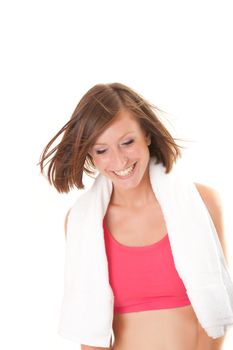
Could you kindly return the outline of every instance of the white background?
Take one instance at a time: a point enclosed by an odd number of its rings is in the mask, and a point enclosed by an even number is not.
[[[68,121],[78,101],[89,88],[98,83],[121,82],[130,86],[152,102],[169,113],[169,119],[180,137],[191,139],[184,156],[196,180],[216,188],[221,196],[224,208],[227,242],[230,266],[233,266],[233,246],[231,218],[232,188],[232,106],[233,57],[232,50],[232,35],[233,29],[231,1],[187,1],[145,1],[105,1],[101,0],[95,1],[8,0],[0,2],[1,63],[0,67],[1,101],[1,207],[0,266],[1,272],[0,325],[1,333],[0,342],[3,349],[15,349],[22,346],[25,350],[55,349],[59,350],[78,349],[78,345],[57,335],[57,327],[63,290],[63,275],[65,244],[63,225],[65,214],[77,196],[76,190],[69,194],[58,194],[39,173],[37,163],[43,148],[54,134]],[[233,342],[232,328],[227,335],[224,350],[231,349]]]

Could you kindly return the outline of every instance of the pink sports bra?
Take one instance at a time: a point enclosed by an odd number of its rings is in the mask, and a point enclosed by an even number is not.
[[[186,292],[185,287],[175,268],[174,262],[170,245],[168,233],[160,240],[150,245],[137,247],[135,246],[126,246],[116,241],[107,228],[104,219],[103,224],[106,252],[108,261],[109,277],[109,281],[113,291],[114,297],[114,313],[119,313],[134,312],[148,310],[173,308],[185,306],[191,304]]]

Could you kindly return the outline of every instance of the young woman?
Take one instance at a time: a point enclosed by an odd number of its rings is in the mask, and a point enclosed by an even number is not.
[[[173,256],[175,245],[171,247],[171,238],[163,210],[154,190],[150,173],[150,165],[153,159],[165,169],[164,175],[171,173],[182,151],[158,117],[159,110],[150,104],[130,87],[117,83],[96,85],[85,94],[77,106],[70,120],[55,136],[48,144],[42,154],[40,164],[42,173],[49,162],[47,172],[49,181],[60,192],[68,192],[74,187],[83,189],[83,172],[91,176],[97,172],[111,183],[112,188],[102,220],[102,233],[108,266],[108,276],[110,289],[114,297],[113,313],[112,324],[112,333],[110,341],[103,341],[95,335],[103,322],[101,312],[97,315],[98,301],[101,305],[101,293],[95,302],[88,298],[93,307],[88,315],[88,301],[85,309],[85,302],[69,300],[78,296],[71,291],[75,283],[82,292],[81,297],[95,295],[86,283],[87,277],[100,284],[102,270],[95,270],[95,261],[90,262],[98,249],[94,242],[97,229],[93,231],[93,246],[82,243],[90,232],[81,235],[82,228],[76,225],[88,225],[88,221],[97,220],[99,202],[101,198],[97,196],[94,205],[90,199],[84,210],[81,201],[75,215],[66,214],[65,225],[70,247],[67,251],[67,267],[72,255],[78,256],[80,276],[87,276],[81,280],[72,268],[67,268],[65,276],[66,289],[64,293],[66,301],[63,311],[62,321],[68,331],[59,331],[61,335],[79,342],[82,350],[101,349],[128,350],[134,349],[159,350],[222,350],[224,335],[213,337],[209,336],[201,324],[196,310],[187,293],[187,287],[178,272],[178,261],[176,266]],[[222,212],[219,196],[215,190],[207,186],[195,183],[195,185],[217,231],[219,241],[225,253]],[[78,240],[83,236],[76,248],[72,240],[72,225],[76,227]],[[50,151],[51,147],[62,133],[62,140]],[[85,215],[75,223],[75,219],[83,210]],[[96,254],[96,269],[101,265]],[[82,315],[79,326],[75,316]],[[86,270],[86,265],[90,265],[92,270]],[[98,188],[98,180],[94,186]],[[179,214],[174,211],[174,216]]]

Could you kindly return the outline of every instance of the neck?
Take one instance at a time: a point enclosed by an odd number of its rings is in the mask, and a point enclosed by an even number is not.
[[[149,173],[141,182],[138,186],[132,189],[123,189],[113,186],[112,196],[111,197],[111,201],[110,201],[112,205],[122,206],[129,207],[142,207],[146,205],[155,199],[155,196],[150,182]]]

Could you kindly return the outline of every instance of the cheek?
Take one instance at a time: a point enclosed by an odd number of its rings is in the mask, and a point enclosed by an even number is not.
[[[107,166],[108,162],[109,162],[108,157],[100,158],[102,157],[93,157],[93,163],[94,163],[96,168],[100,170],[104,169]]]
[[[148,153],[149,153],[149,149],[147,145],[143,144],[137,145],[134,146],[136,147],[128,148],[126,152],[128,156],[137,156],[144,155]]]

